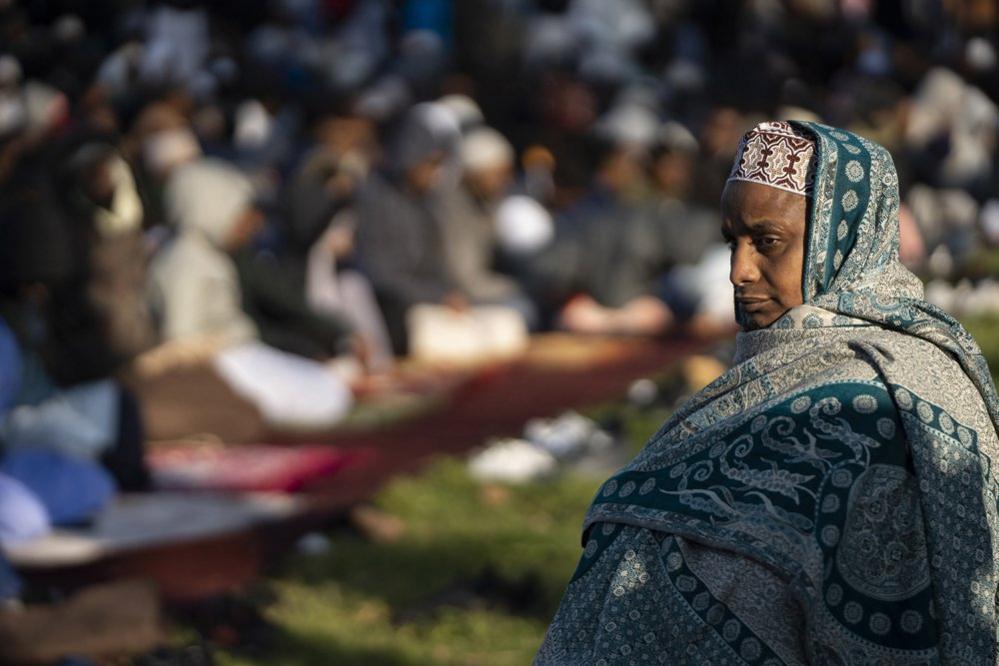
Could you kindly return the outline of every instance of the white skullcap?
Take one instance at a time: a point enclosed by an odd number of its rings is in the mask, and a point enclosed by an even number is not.
[[[481,123],[484,121],[484,116],[482,111],[478,104],[470,97],[462,94],[449,94],[440,98],[437,103],[450,112],[455,118],[458,124],[463,130]]]
[[[407,83],[402,77],[392,74],[381,78],[361,93],[355,107],[357,112],[364,117],[380,122],[388,119],[410,105],[412,100],[412,94]]]
[[[597,135],[615,143],[648,146],[654,142],[660,127],[660,120],[655,112],[642,105],[630,102],[613,108],[602,116],[596,124],[594,130]]]
[[[965,57],[967,61],[972,67],[980,72],[986,72],[995,68],[997,63],[997,54],[994,46],[986,39],[982,37],[974,37],[968,40],[965,51]]]
[[[514,160],[514,153],[510,144],[504,136],[492,128],[482,127],[472,131],[462,139],[460,146],[460,154],[462,165],[466,171],[474,172],[511,165]]]
[[[252,150],[264,147],[273,132],[274,120],[261,101],[254,99],[249,99],[244,101],[237,107],[233,133],[233,141],[239,149]]]
[[[24,106],[28,130],[48,130],[68,113],[68,101],[65,95],[55,88],[39,81],[29,81],[24,88]]]
[[[554,237],[554,226],[552,218],[548,211],[533,198],[523,195],[514,195],[505,199],[498,208],[496,218],[496,232],[499,245],[504,251],[513,256],[523,257],[535,254],[548,245]]]
[[[699,149],[699,145],[697,140],[692,133],[681,124],[675,121],[667,121],[662,124],[657,134],[657,141],[659,145],[671,151],[676,151],[686,153],[697,153]]]
[[[52,27],[53,34],[61,41],[73,41],[78,40],[84,36],[86,31],[86,27],[84,21],[78,16],[74,14],[65,14],[57,19],[55,23]]]

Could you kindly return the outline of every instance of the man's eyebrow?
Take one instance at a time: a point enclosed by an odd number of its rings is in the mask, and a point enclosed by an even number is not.
[[[744,222],[745,227],[751,232],[757,233],[776,232],[781,232],[786,231],[786,225],[774,220],[767,218],[753,220],[748,220]]]

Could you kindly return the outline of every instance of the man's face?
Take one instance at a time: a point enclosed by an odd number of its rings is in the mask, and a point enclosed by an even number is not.
[[[645,163],[645,155],[637,150],[623,147],[617,149],[605,159],[599,170],[599,180],[613,192],[620,194],[644,175]]]
[[[679,152],[662,154],[653,164],[653,175],[655,183],[664,194],[678,198],[684,198],[689,193],[693,181],[694,161],[691,155]]]
[[[509,187],[513,177],[512,165],[506,164],[466,173],[465,177],[470,189],[474,194],[487,201],[495,201],[499,199],[505,194]]]
[[[730,279],[735,289],[736,319],[745,331],[769,326],[791,308],[803,303],[802,285],[805,236],[806,232],[806,197],[765,185],[742,181],[732,181],[725,188],[722,199],[722,233],[732,250]]]
[[[410,188],[420,195],[425,194],[434,189],[440,180],[443,165],[446,155],[442,152],[436,152],[421,162],[409,169],[407,173],[407,180]]]

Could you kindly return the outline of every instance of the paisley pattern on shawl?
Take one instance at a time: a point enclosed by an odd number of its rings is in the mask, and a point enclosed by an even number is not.
[[[853,134],[813,123],[796,123],[816,138],[816,176],[808,223],[804,284],[805,302],[767,328],[738,335],[735,366],[679,409],[637,457],[600,488],[584,523],[584,554],[536,659],[537,664],[994,664],[998,661],[997,587],[999,583],[999,487],[994,462],[999,456],[996,394],[985,362],[972,339],[956,321],[922,301],[922,285],[898,261],[898,178],[886,150]]]

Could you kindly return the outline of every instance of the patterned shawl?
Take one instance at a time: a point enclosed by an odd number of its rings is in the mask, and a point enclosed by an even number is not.
[[[996,428],[999,406],[986,363],[971,337],[955,320],[922,300],[922,285],[898,261],[898,197],[896,172],[887,150],[854,134],[813,123],[795,123],[816,138],[815,187],[810,203],[803,282],[804,302],[766,329],[739,334],[734,367],[680,408],[638,456],[600,488],[585,521],[585,552],[537,658],[537,663],[930,664],[997,664],[997,585],[999,581],[999,485],[992,462],[999,454]]]

